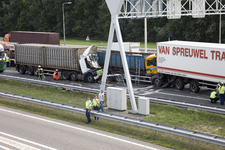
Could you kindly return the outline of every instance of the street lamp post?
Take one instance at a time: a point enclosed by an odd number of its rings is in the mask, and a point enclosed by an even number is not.
[[[72,2],[66,2],[62,4],[62,8],[63,18],[63,27],[64,41],[64,46],[65,44],[65,28],[64,15],[64,4],[72,4]]]

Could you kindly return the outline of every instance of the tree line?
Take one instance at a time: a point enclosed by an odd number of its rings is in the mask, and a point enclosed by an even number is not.
[[[55,32],[60,33],[60,36],[63,37],[63,25],[62,4],[67,0],[1,0],[0,5],[0,37],[3,37],[7,33],[11,31],[25,31],[48,32]],[[66,37],[69,38],[85,39],[88,34],[91,39],[107,41],[111,18],[109,11],[105,2],[105,0],[69,0],[73,3],[70,5],[64,5],[66,33]],[[172,30],[173,34],[172,40],[198,41],[205,42],[211,42],[218,43],[219,39],[219,18],[218,14],[199,19],[195,19],[191,17],[181,17],[181,19],[172,19],[170,20],[165,17],[163,18],[150,18],[147,20],[148,28],[148,41],[150,42],[167,41],[167,32]],[[119,19],[123,40],[126,41],[140,42],[144,41],[144,19]],[[222,15],[222,34],[221,42],[225,43],[225,21]]]

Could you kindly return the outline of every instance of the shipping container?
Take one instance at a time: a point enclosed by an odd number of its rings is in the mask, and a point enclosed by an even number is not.
[[[22,75],[26,72],[31,75],[35,74],[39,65],[48,73],[49,72],[54,72],[56,68],[62,72],[62,78],[66,80],[73,77],[70,76],[76,76],[75,79],[73,78],[72,80],[75,80],[79,78],[81,79],[85,79],[85,75],[90,74],[88,80],[89,78],[91,83],[95,79],[93,79],[96,74],[96,72],[99,68],[99,65],[94,62],[98,59],[93,58],[95,54],[97,58],[97,46],[93,46],[93,45],[89,47],[83,46],[70,45],[64,46],[55,45],[33,44],[18,44],[20,45],[15,45],[15,55],[16,63],[18,70]],[[82,69],[80,63],[82,63],[83,70],[85,70],[85,73]],[[96,64],[94,67],[92,64]],[[87,68],[91,65],[93,66]]]
[[[11,31],[9,34],[9,42],[18,42],[20,44],[31,43],[48,44],[56,45],[60,45],[60,34],[58,33],[42,32],[35,32],[19,31]]]

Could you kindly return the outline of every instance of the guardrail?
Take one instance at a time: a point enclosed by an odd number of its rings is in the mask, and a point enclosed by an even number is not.
[[[75,90],[88,92],[93,93],[99,93],[99,89],[95,89],[84,87],[72,85],[58,83],[46,81],[44,81],[32,79],[18,77],[6,75],[1,75],[0,73],[0,78],[4,78],[12,80],[22,81],[23,82],[27,82],[35,84],[45,85],[46,86],[50,86],[58,88],[63,87],[61,88],[66,88],[69,90]],[[159,99],[159,98],[146,97],[144,98],[147,98],[151,101],[149,102],[163,104],[167,105],[171,105],[179,107],[196,109],[219,114],[225,114],[225,109],[223,109],[216,107],[212,107],[200,105],[192,104],[184,102],[178,102],[176,101]],[[144,96],[141,96],[135,95],[136,98],[140,97],[144,97]],[[129,98],[129,94],[127,94],[128,99]],[[105,94],[107,93],[105,90]]]
[[[152,122],[145,121],[117,115],[106,113],[96,111],[92,110],[90,115],[97,117],[115,121],[123,123],[141,127],[153,130],[180,136],[192,139],[192,140],[197,140],[222,146],[225,146],[225,138],[216,136],[193,131],[165,125]],[[63,110],[65,110],[78,113],[85,114],[85,110],[83,108],[69,105],[52,102],[49,101],[32,98],[6,93],[0,92],[0,96],[6,98],[18,100],[35,104],[46,106],[53,108],[57,108]],[[194,145],[194,141],[193,142]]]

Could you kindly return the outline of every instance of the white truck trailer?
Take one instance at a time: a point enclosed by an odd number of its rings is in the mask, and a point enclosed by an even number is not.
[[[174,41],[170,41],[166,42],[157,42],[157,75],[153,76],[152,79],[153,84],[160,86],[175,86],[177,89],[182,90],[186,84],[190,84],[190,90],[195,93],[199,92],[200,88],[203,87],[212,88],[216,88],[218,81],[225,82],[225,71],[223,67],[225,59],[225,44],[208,43],[198,42]]]
[[[57,68],[61,74],[62,79],[67,80],[69,79],[73,81],[78,80],[76,79],[84,80],[91,83],[98,79],[97,71],[102,68],[98,65],[97,58],[97,46],[93,45],[89,47],[85,46],[68,45],[66,46],[53,45],[35,44],[20,44],[15,46],[15,56],[17,68],[19,73],[23,74],[27,72],[30,75],[35,75],[39,64],[43,69],[45,74],[49,74],[53,73]]]

